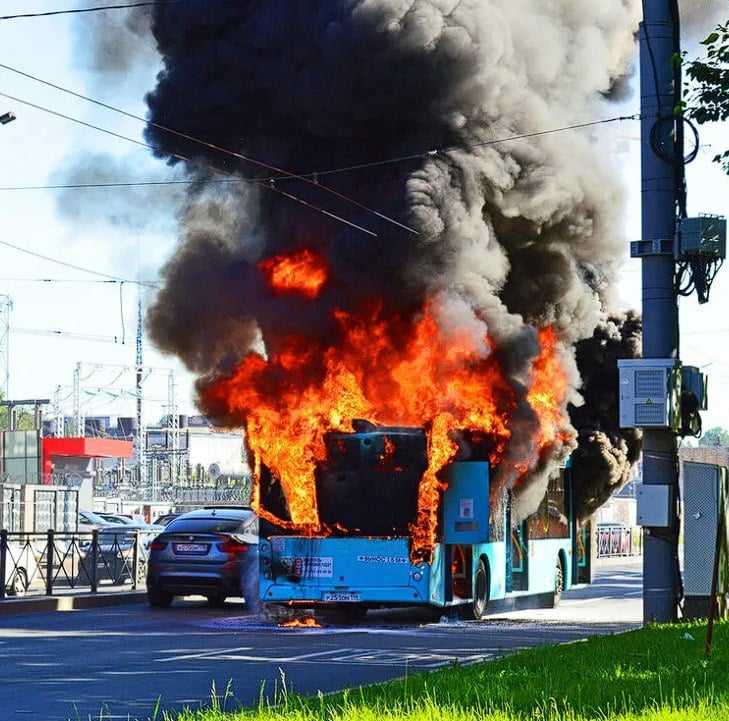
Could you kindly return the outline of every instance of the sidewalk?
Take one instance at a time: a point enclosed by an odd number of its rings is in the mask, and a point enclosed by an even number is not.
[[[527,621],[546,622],[611,624],[623,624],[627,627],[639,627],[642,623],[642,583],[643,579],[642,556],[625,556],[600,558],[595,560],[593,583],[584,585],[580,585],[565,592],[559,605],[553,608],[524,610],[497,614],[498,618]]]
[[[0,601],[0,616],[24,613],[42,613],[54,611],[69,611],[87,608],[95,608],[126,604],[143,603],[146,598],[146,592],[142,590],[112,590],[99,593],[63,594],[50,596],[42,595],[29,595],[19,598],[6,598]]]

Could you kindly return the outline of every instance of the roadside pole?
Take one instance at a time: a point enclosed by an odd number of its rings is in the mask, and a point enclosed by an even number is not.
[[[676,164],[683,162],[681,143],[673,138],[676,130],[673,55],[679,52],[671,9],[678,4],[669,0],[643,0],[644,19],[640,27],[641,155],[642,239],[645,250],[641,253],[642,269],[643,358],[675,359],[679,357],[678,307],[674,279],[675,272],[674,249],[677,197]],[[645,529],[643,599],[644,622],[671,622],[677,620],[679,574],[678,563],[678,453],[675,433],[670,428],[645,428],[643,436],[643,484],[668,487],[669,523],[667,527]],[[662,149],[671,148],[673,162],[657,151],[658,143]]]

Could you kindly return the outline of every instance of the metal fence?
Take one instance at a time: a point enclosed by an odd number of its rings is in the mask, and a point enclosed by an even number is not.
[[[138,530],[120,531],[116,529],[112,532],[94,530],[90,533],[60,533],[50,530],[45,533],[12,533],[5,530],[0,530],[0,582],[0,602],[7,598],[29,595],[60,595],[66,593],[88,592],[93,593],[116,590],[125,585],[133,590],[145,584],[147,547],[154,534]]]
[[[596,535],[597,557],[615,557],[636,556],[642,554],[642,527],[631,527],[621,523],[611,524],[602,523],[597,525]]]

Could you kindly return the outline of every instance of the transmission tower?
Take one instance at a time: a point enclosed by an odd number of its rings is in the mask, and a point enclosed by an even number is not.
[[[135,368],[136,372],[136,418],[137,422],[136,445],[136,453],[138,481],[140,487],[145,487],[147,479],[147,458],[145,444],[145,435],[143,424],[142,390],[144,369],[143,364],[143,348],[142,343],[143,331],[142,303],[140,294],[138,298],[136,348]]]
[[[9,350],[10,312],[13,308],[11,298],[7,295],[0,295],[0,392],[5,399],[8,399],[9,387]]]
[[[181,463],[180,452],[180,431],[179,416],[177,411],[176,394],[176,388],[174,371],[170,370],[168,378],[168,432],[170,436],[171,476],[172,482],[176,484],[179,480]]]

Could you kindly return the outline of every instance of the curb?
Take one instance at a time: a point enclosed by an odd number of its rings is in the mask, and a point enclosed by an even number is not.
[[[123,592],[52,596],[26,597],[19,599],[3,599],[0,603],[0,616],[24,613],[42,613],[56,611],[68,611],[89,608],[95,608],[144,602],[146,598],[146,591],[131,591]]]

